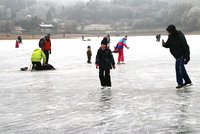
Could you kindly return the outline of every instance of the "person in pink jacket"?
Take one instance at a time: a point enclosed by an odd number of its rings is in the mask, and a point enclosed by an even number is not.
[[[123,49],[125,46],[128,50],[129,48],[126,44],[127,38],[127,34],[124,38],[120,39],[120,40],[117,45],[115,49],[118,49],[118,63],[116,64],[124,64],[124,54]]]
[[[22,40],[21,36],[18,36],[16,40],[15,47],[15,48],[19,48],[19,46],[22,42]]]

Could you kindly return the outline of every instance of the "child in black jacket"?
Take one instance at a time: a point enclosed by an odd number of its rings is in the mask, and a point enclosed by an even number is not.
[[[91,64],[91,57],[92,55],[91,46],[88,46],[87,49],[87,59],[88,57],[87,63]]]
[[[108,47],[107,45],[108,41],[107,43],[107,38],[104,38],[101,42],[101,46],[98,50],[96,57],[96,62],[95,60],[96,68],[99,69],[99,78],[101,83],[102,89],[106,87],[111,88],[111,82],[110,73],[110,69],[114,68],[115,70],[115,63],[114,58],[111,51]]]

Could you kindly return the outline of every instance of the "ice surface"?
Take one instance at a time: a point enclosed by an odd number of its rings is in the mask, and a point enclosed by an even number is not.
[[[82,134],[153,134],[164,134],[168,133],[173,134],[177,133],[188,134],[200,133],[200,106],[199,102],[200,94],[200,58],[200,49],[199,40],[200,36],[186,36],[191,50],[191,60],[186,67],[189,75],[194,85],[185,89],[178,91],[175,88],[176,84],[175,75],[174,58],[170,55],[169,50],[162,47],[160,42],[156,42],[155,36],[143,36],[128,37],[127,43],[130,48],[129,50],[125,49],[125,65],[116,65],[116,69],[111,71],[112,87],[109,91],[108,89],[101,90],[98,75],[98,71],[95,67],[94,62],[97,50],[100,45],[101,38],[94,37],[89,41],[81,41],[81,37],[77,39],[52,39],[52,53],[50,56],[50,63],[58,70],[52,71],[40,71],[36,72],[24,71],[19,71],[21,67],[30,66],[30,58],[33,50],[38,47],[38,40],[23,40],[23,44],[19,48],[15,48],[15,40],[0,41],[0,133],[5,134],[17,133],[22,134]],[[87,64],[86,50],[88,45],[91,45],[93,55],[92,58],[92,64]],[[111,43],[110,48],[113,49],[120,37],[111,37]],[[117,60],[117,54],[114,54],[115,60]],[[166,40],[167,36],[161,37]]]

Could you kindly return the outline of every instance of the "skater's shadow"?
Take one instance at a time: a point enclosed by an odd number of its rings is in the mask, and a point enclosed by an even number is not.
[[[97,126],[103,126],[105,125],[116,116],[113,116],[113,113],[111,109],[112,109],[112,93],[110,89],[105,89],[101,90],[101,92],[99,102],[100,102],[99,109],[98,108],[99,112],[100,115],[98,116],[102,117],[98,122],[97,120],[97,124],[93,125],[96,127]]]
[[[176,109],[177,113],[176,116],[173,117],[176,119],[176,123],[175,123],[176,125],[174,127],[178,133],[182,133],[193,132],[192,128],[187,125],[187,121],[190,120],[191,120],[190,114],[189,114],[191,102],[191,90],[188,89],[190,88],[185,88],[181,90],[178,90],[176,94],[177,94],[176,108],[178,109]]]
[[[111,109],[111,105],[112,101],[111,103],[112,98],[112,94],[111,90],[107,89],[109,90],[105,89],[107,90],[103,90],[101,91],[100,104],[100,111],[103,113],[107,112]]]
[[[180,95],[182,93],[191,93],[192,91],[189,87],[185,87],[185,88],[178,90],[176,90],[177,95]]]
[[[110,89],[105,89],[107,90],[102,90],[101,95],[100,101],[103,102],[104,102],[108,101],[112,99],[112,93]]]

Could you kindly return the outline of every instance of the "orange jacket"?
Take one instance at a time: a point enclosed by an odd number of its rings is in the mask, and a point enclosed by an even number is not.
[[[44,43],[42,50],[45,51],[43,50],[51,51],[51,41],[49,40],[45,40]]]

